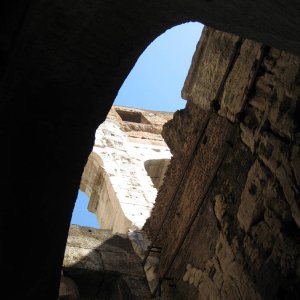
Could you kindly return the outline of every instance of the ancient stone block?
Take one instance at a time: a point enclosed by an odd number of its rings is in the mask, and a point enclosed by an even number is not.
[[[72,279],[62,275],[61,277],[59,291],[59,300],[65,300],[63,299],[74,300],[79,300],[80,298],[80,297],[77,285],[76,284]]]
[[[297,181],[298,187],[300,184],[300,145],[294,145],[291,151],[292,151],[291,156],[291,163],[295,177]]]
[[[150,295],[144,271],[141,265],[141,260],[138,255],[134,252],[130,241],[126,235],[114,235],[110,231],[72,225],[69,231],[68,243],[67,243],[63,265],[63,270],[64,274],[72,279],[78,287],[80,297],[84,298],[95,297],[101,299],[105,299],[104,295],[111,297],[111,299],[120,292],[119,297],[127,295],[136,295],[137,299],[148,299]],[[123,290],[119,290],[120,286],[121,284]]]
[[[299,91],[299,59],[282,51],[267,47],[261,48],[259,44],[248,40],[244,41],[227,77],[224,77],[225,64],[236,45],[233,39],[216,32],[212,35],[207,28],[199,45],[182,94],[189,100],[185,109],[175,113],[174,119],[164,126],[164,136],[173,154],[165,182],[162,186],[152,215],[144,227],[151,236],[158,236],[155,242],[163,247],[159,268],[161,276],[170,275],[176,283],[179,292],[163,291],[172,299],[258,299],[278,298],[283,297],[297,298],[299,281],[298,269],[299,233],[299,216],[298,133],[299,123],[297,119]],[[228,150],[214,178],[201,206],[195,206],[202,197],[202,193],[206,181],[215,170],[211,164],[212,155],[220,155],[224,148],[220,145],[215,153],[210,137],[217,143],[224,137],[222,133],[217,136],[211,132],[211,123],[215,115],[209,109],[222,77],[226,79],[220,94],[220,106],[214,105],[218,114],[234,123],[232,127],[240,130],[232,130],[225,140]],[[210,61],[210,54],[217,50],[217,44],[222,44],[227,38],[228,46],[224,52],[226,58],[214,53],[215,59],[219,58],[220,69],[216,71],[216,61]],[[185,158],[200,135],[201,141],[199,148],[194,151],[195,155],[194,162],[186,168]],[[206,89],[210,80],[204,77],[214,78],[209,94]],[[200,209],[193,220],[196,207]],[[198,270],[202,272],[198,283]],[[198,196],[196,203],[194,198],[194,194]],[[210,155],[205,150],[209,147]],[[198,284],[199,293],[195,288]]]
[[[241,46],[240,52],[236,60],[233,65],[232,69],[226,81],[222,95],[220,101],[220,109],[219,114],[228,118],[229,120],[234,121],[239,113],[244,110],[245,103],[247,99],[248,86],[255,71],[255,66],[261,51],[261,44],[249,40],[245,40]]]
[[[259,223],[251,228],[251,236],[254,241],[262,246],[264,250],[268,253],[270,253],[273,247],[274,241],[275,239],[273,235],[273,228],[269,227],[269,225],[267,223],[263,222],[259,222]]]
[[[202,110],[209,110],[212,102],[214,100],[230,60],[230,58],[234,50],[235,44],[238,40],[238,36],[232,35],[228,35],[227,33],[216,31],[212,31],[206,28],[203,31],[199,44],[193,58],[192,64],[185,82],[182,92],[182,97],[187,100],[190,100],[199,106]]]
[[[251,225],[256,222],[263,217],[264,207],[264,198],[265,196],[264,191],[267,185],[268,175],[265,169],[261,165],[258,161],[255,161],[249,172],[246,184],[243,192],[241,196],[241,203],[238,212],[237,217],[242,228],[246,231],[248,231]]]
[[[266,133],[262,135],[258,150],[258,154],[264,163],[271,171],[279,182],[283,190],[286,199],[290,206],[291,211],[294,219],[299,228],[300,226],[300,207],[296,185],[293,175],[289,157],[290,155],[290,151],[285,143],[275,137],[274,135]]]
[[[242,140],[251,150],[254,154],[256,146],[261,134],[262,128],[264,126],[266,119],[265,114],[258,109],[254,108],[248,108],[246,112],[244,117],[243,122],[240,123],[241,134],[241,138]]]
[[[164,175],[171,157],[170,152],[161,135],[162,125],[172,117],[172,113],[157,112],[126,108],[117,106],[112,108],[105,122],[96,131],[95,145],[87,163],[81,181],[81,190],[86,192],[90,199],[88,209],[96,214],[102,229],[111,229],[115,232],[127,233],[129,229],[141,229],[151,212],[157,192],[164,179]]]
[[[223,222],[223,216],[225,215],[227,207],[226,202],[224,196],[220,194],[215,196],[215,205],[214,209],[216,216],[218,220],[222,225]]]

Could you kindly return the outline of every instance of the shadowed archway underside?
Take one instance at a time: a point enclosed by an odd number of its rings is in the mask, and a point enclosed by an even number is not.
[[[2,241],[1,254],[5,276],[3,293],[8,292],[12,300],[22,295],[22,299],[57,299],[60,272],[70,220],[83,168],[93,145],[95,130],[105,118],[121,85],[141,53],[152,40],[169,28],[188,21],[197,21],[217,29],[259,41],[277,48],[300,54],[300,32],[299,4],[295,1],[195,1],[165,0],[145,1],[141,0],[91,1],[44,1],[25,0],[21,1],[6,1],[2,4],[0,20],[0,66],[1,86],[0,95],[1,127],[0,131],[1,145],[0,153],[2,176],[1,180],[2,202],[0,224]]]

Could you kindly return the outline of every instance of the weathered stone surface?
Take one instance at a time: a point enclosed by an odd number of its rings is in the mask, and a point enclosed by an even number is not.
[[[224,286],[221,287],[221,293],[225,298],[225,296],[232,299],[263,299],[256,290],[254,285],[251,279],[240,263],[236,257],[234,252],[228,242],[226,236],[220,235],[216,249],[216,253],[218,261],[220,265],[224,283]]]
[[[227,66],[229,63],[232,52],[234,51],[235,45],[239,37],[222,32],[208,30],[207,28],[204,30],[193,58],[191,66],[182,91],[182,97],[187,100],[189,100],[198,105],[202,110],[209,110],[211,106],[211,103],[215,98],[219,86],[226,71]]]
[[[0,18],[1,130],[1,177],[2,205],[0,223],[2,240],[1,257],[5,258],[2,265],[5,276],[2,292],[16,299],[57,299],[61,265],[71,216],[83,168],[92,149],[95,130],[104,119],[122,83],[145,47],[168,28],[189,21],[200,21],[217,29],[237,34],[299,54],[299,8],[296,1],[197,1],[193,0],[113,1],[47,1],[3,1],[0,12]],[[27,234],[16,238],[11,232],[18,232],[20,223],[27,230]],[[285,291],[282,287],[278,297],[282,298]],[[20,257],[20,244],[25,246]],[[18,220],[14,226],[12,220]]]
[[[172,113],[157,112],[114,106],[111,110],[105,122],[97,129],[94,147],[83,173],[80,187],[90,198],[88,207],[90,211],[95,212],[102,229],[110,229],[114,232],[127,233],[129,229],[141,229],[151,212],[158,189],[161,185],[171,156],[170,152],[161,135],[162,125],[172,118]]]
[[[76,300],[80,299],[80,297],[78,289],[74,281],[71,279],[67,277],[62,275],[61,278],[60,282],[59,295],[59,300]]]
[[[299,85],[298,80],[300,63],[299,58],[281,51],[271,48],[265,56],[260,67],[255,83],[255,93],[249,94],[249,108],[244,112],[245,116],[242,123],[240,124],[242,132],[241,136],[244,142],[250,147],[253,152],[259,143],[260,137],[262,132],[269,128],[275,133],[288,140],[293,140],[296,127],[297,127],[297,120],[295,117],[299,91]]]
[[[215,198],[215,205],[214,210],[216,217],[220,223],[221,225],[223,222],[223,218],[226,213],[227,208],[226,201],[223,195],[216,195]]]
[[[266,170],[261,165],[258,161],[255,161],[248,174],[247,182],[246,182],[244,190],[241,196],[241,203],[238,212],[237,217],[239,221],[241,227],[247,232],[251,226],[263,217],[264,209],[264,202],[267,197],[273,197],[274,193],[268,195],[270,189],[267,184],[268,182],[268,174]]]
[[[150,256],[144,267],[151,291],[156,290],[159,283],[158,277],[172,277],[172,282],[163,282],[161,288],[165,299],[209,299],[273,299],[283,289],[288,296],[297,294],[299,242],[294,237],[298,215],[297,207],[298,179],[298,158],[297,125],[293,118],[296,108],[297,86],[294,82],[298,75],[297,58],[269,49],[267,54],[261,52],[261,44],[245,40],[226,80],[221,94],[219,116],[209,110],[210,103],[201,102],[200,107],[189,101],[186,109],[176,112],[173,120],[164,125],[163,135],[174,156],[166,172],[166,179],[160,189],[154,209],[144,228],[151,238],[158,233],[155,243],[163,247],[160,256]],[[130,137],[130,141],[141,140],[138,130],[144,130],[144,139],[160,140],[154,136],[159,128],[151,125],[148,119],[131,111],[127,116],[123,128]],[[101,253],[99,261],[107,271],[112,272],[118,268],[124,274],[132,259],[122,252],[115,252],[113,260],[109,251]],[[193,64],[184,89],[189,89],[191,99],[211,99],[211,95],[206,95],[207,88],[199,80],[197,72],[201,65]],[[220,33],[208,30],[202,39],[202,46],[214,47]],[[149,241],[137,236],[132,242],[140,257],[144,257]],[[274,93],[291,94],[291,100],[285,106],[282,98],[273,97]],[[289,70],[280,71],[281,66],[296,59],[296,64]],[[239,133],[236,125],[231,125],[226,118],[233,122],[241,120]],[[92,175],[93,180],[101,185],[105,180]],[[264,55],[261,66],[257,65],[258,58]],[[187,154],[192,160],[193,164],[187,165]],[[148,162],[153,179],[157,177]],[[199,51],[200,55],[205,60],[205,51]],[[172,290],[172,283],[176,283],[177,291]],[[274,284],[279,288],[267,291]],[[195,148],[199,137],[202,143]],[[82,263],[88,265],[86,259],[82,257]],[[249,93],[249,87],[252,83],[253,92]],[[208,98],[198,96],[203,92]],[[288,282],[289,276],[294,276],[292,281]],[[290,150],[287,141],[293,144]],[[77,252],[88,254],[86,250]],[[119,116],[113,115],[115,121]],[[222,77],[225,71],[221,68]],[[139,123],[133,120],[138,117]],[[98,161],[95,165],[104,164]]]
[[[300,184],[300,145],[297,145],[295,144],[292,149],[291,156],[291,163],[295,177],[297,181],[298,187]]]
[[[150,298],[150,294],[144,272],[141,264],[141,260],[136,254],[133,249],[130,241],[126,235],[114,235],[110,231],[72,225],[70,229],[64,258],[63,269],[64,274],[71,278],[77,285],[81,299],[107,299],[125,299],[146,299]],[[61,285],[62,289],[64,284],[62,279]]]
[[[220,130],[218,136],[214,136],[214,146],[224,138],[225,143],[218,146],[218,153],[214,152],[214,147],[209,141],[213,131],[208,130],[216,115],[209,110],[213,95],[208,93],[207,85],[209,78],[198,78],[202,71],[215,80],[224,75],[224,61],[220,61],[220,70],[215,60],[210,67],[207,62],[211,60],[211,53],[207,53],[204,49],[211,49],[218,54],[218,46],[232,42],[234,37],[228,37],[216,31],[212,34],[208,28],[202,37],[186,82],[183,94],[190,100],[185,109],[174,114],[174,119],[165,125],[163,134],[173,155],[164,183],[161,188],[153,212],[144,227],[150,238],[154,238],[155,245],[159,245],[163,248],[158,267],[160,275],[172,278],[177,288],[175,293],[167,281],[163,283],[163,293],[167,299],[293,299],[299,296],[299,255],[300,251],[299,232],[299,132],[298,111],[300,95],[299,84],[299,57],[268,47],[262,52],[259,44],[248,40],[242,41],[241,50],[229,73],[220,97],[220,107],[217,111],[219,115],[233,123],[231,133],[226,138]],[[193,145],[200,135],[201,129],[205,137],[205,146],[202,145],[195,151],[195,157],[202,157],[205,161],[205,166],[198,160],[185,169],[184,155],[190,157],[192,151],[178,146],[180,140],[185,144],[188,139]],[[208,178],[216,171],[210,164],[213,155],[220,155],[228,147],[208,190],[201,178]],[[198,201],[204,200],[193,220],[191,212],[196,210],[193,193],[198,196]],[[213,84],[211,91],[215,92],[218,87]],[[187,170],[182,181],[182,171]],[[188,122],[189,128],[183,128]],[[262,64],[257,64],[260,57]],[[206,146],[210,149],[206,153]],[[226,48],[224,52],[229,54]]]
[[[283,51],[279,53],[279,57],[275,59],[276,55],[273,54],[275,50],[270,51],[270,59],[265,61],[266,70],[269,75],[265,75],[267,83],[272,89],[270,110],[268,114],[268,119],[273,130],[278,134],[293,141],[297,120],[295,117],[297,103],[299,100],[298,96],[300,92],[299,79],[300,60],[299,57],[289,54]],[[287,69],[286,66],[290,66]]]
[[[259,143],[258,154],[259,156],[265,164],[272,172],[279,182],[282,188],[287,201],[289,203],[292,215],[295,221],[300,229],[300,206],[299,191],[294,180],[292,169],[290,163],[290,152],[288,146],[279,139],[272,135],[267,133],[262,136],[260,144]]]
[[[203,110],[196,106],[195,104],[188,102],[186,109],[175,112],[173,119],[164,125],[162,134],[173,155],[179,159],[175,159],[172,158],[169,166],[166,171],[165,178],[166,182],[161,188],[158,193],[155,204],[155,209],[152,210],[151,219],[156,221],[150,223],[146,221],[146,227],[149,226],[147,231],[156,232],[159,228],[161,213],[166,210],[172,198],[174,191],[178,186],[179,177],[184,170],[184,164],[186,166],[188,157],[192,154],[193,149],[206,126],[210,113]],[[198,118],[193,118],[194,113],[200,117]]]
[[[262,127],[263,127],[265,122],[266,122],[266,118],[264,114],[258,109],[255,109],[250,107],[245,113],[245,115],[242,123],[240,123],[241,134],[241,138],[244,143],[250,148],[252,152],[255,152],[255,147],[257,146],[257,142],[261,133]]]
[[[230,72],[223,89],[220,101],[220,107],[219,114],[227,118],[232,121],[234,121],[240,112],[243,111],[247,100],[248,90],[249,83],[250,83],[255,71],[255,66],[258,60],[261,53],[261,44],[248,40],[243,41],[235,62],[234,63],[231,72]],[[243,76],[239,75],[243,74]]]
[[[195,212],[204,200],[205,196],[218,169],[220,163],[227,149],[226,142],[230,137],[232,130],[230,123],[226,120],[215,115],[211,117],[209,124],[203,133],[204,138],[198,149],[197,154],[193,159],[193,163],[188,174],[185,178],[185,185],[182,185],[179,194],[185,201],[180,202],[172,207],[168,216],[169,220],[166,224],[172,224],[172,226],[164,227],[161,234],[165,237],[161,239],[167,238],[169,242],[162,250],[161,258],[163,258],[160,265],[160,274],[162,277],[168,266],[168,265],[178,246],[185,233],[185,228],[187,227]],[[200,191],[198,188],[198,184],[203,187]],[[223,136],[217,140],[215,138]]]
[[[169,165],[170,161],[170,159],[151,159],[146,161],[145,160],[144,166],[153,183],[153,185],[158,191],[159,189],[163,183],[166,171]]]

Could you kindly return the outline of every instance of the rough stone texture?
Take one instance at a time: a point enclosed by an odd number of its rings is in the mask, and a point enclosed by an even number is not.
[[[262,135],[258,150],[259,156],[265,164],[271,171],[275,176],[279,182],[284,194],[286,199],[289,203],[292,215],[295,221],[300,229],[300,212],[299,207],[300,203],[299,194],[299,190],[294,179],[289,159],[290,153],[287,145],[271,134],[267,133]]]
[[[264,201],[267,201],[268,198],[272,198],[276,197],[276,189],[274,192],[272,182],[267,181],[270,176],[265,168],[256,160],[249,171],[245,187],[241,196],[241,202],[237,216],[241,227],[246,231],[255,223],[262,218],[264,211]]]
[[[141,261],[134,251],[130,241],[126,235],[114,235],[110,231],[72,225],[70,228],[65,253],[63,265],[63,276],[61,282],[61,289],[60,298],[65,300],[62,287],[66,282],[65,276],[75,284],[77,285],[80,299],[150,299],[150,293],[143,269],[141,265]]]
[[[183,98],[191,101],[204,110],[208,110],[209,109],[224,75],[232,53],[239,37],[226,33],[221,33],[216,31],[212,31],[205,27],[202,34],[192,61],[193,67],[188,74],[182,93]]]
[[[102,229],[110,229],[114,232],[126,233],[130,230],[141,229],[151,212],[156,196],[158,187],[162,184],[166,168],[171,157],[170,152],[161,135],[162,125],[172,118],[172,113],[150,111],[114,106],[111,110],[106,120],[97,130],[93,149],[83,173],[80,187],[90,198],[88,207],[91,212],[95,213]]]
[[[220,58],[223,46],[226,59],[238,48],[232,46],[238,38],[207,28],[199,43],[182,93],[189,101],[186,108],[174,114],[174,119],[164,126],[163,135],[173,155],[164,183],[160,189],[152,215],[143,228],[155,244],[162,247],[157,273],[160,278],[172,278],[172,282],[164,279],[161,287],[163,298],[168,299],[295,299],[299,297],[300,276],[299,269],[300,245],[299,206],[299,98],[300,60],[297,56],[247,40],[240,40],[239,48],[229,70]],[[210,81],[224,82],[220,89],[217,84],[213,84],[210,92],[208,88]],[[196,146],[186,147],[186,140]],[[178,140],[182,140],[183,147],[178,146]],[[191,164],[185,162],[190,158]],[[223,45],[231,45],[228,49]]]
[[[298,186],[300,185],[300,145],[298,145],[299,143],[299,137],[298,140],[295,141],[295,143],[292,148],[291,153],[291,164],[293,169],[294,175],[296,179]]]
[[[243,40],[238,55],[234,63],[230,73],[226,81],[222,94],[220,98],[220,109],[219,114],[227,118],[232,121],[235,121],[241,111],[243,111],[247,97],[249,93],[249,83],[255,72],[255,68],[258,63],[258,60],[261,53],[261,44],[248,40]],[[231,39],[236,38],[235,36],[231,36]]]
[[[153,183],[153,185],[158,191],[159,189],[163,183],[165,175],[165,173],[169,165],[170,161],[170,159],[158,159],[154,160],[148,160],[144,163],[145,167],[145,168]]]
[[[80,294],[79,293],[78,288],[75,282],[70,278],[62,275],[61,277],[59,291],[59,300],[77,300],[80,298]]]
[[[186,109],[178,111],[174,114],[174,119],[165,124],[162,134],[173,155],[169,167],[166,172],[165,177],[165,184],[161,186],[156,199],[155,208],[152,212],[151,217],[154,221],[156,213],[160,218],[162,212],[166,211],[175,189],[178,187],[178,175],[183,173],[184,165],[187,165],[187,157],[191,156],[192,149],[191,145],[194,145],[198,136],[202,133],[206,125],[209,114],[202,110],[192,103],[188,102]],[[154,232],[152,233],[159,231],[159,219],[150,223],[148,221],[149,231]],[[200,118],[192,118],[193,114],[200,115]],[[178,159],[174,159],[174,157],[178,157]],[[166,199],[160,201],[159,199]]]
[[[221,162],[226,152],[227,148],[226,142],[230,137],[232,130],[230,123],[225,119],[213,115],[205,130],[202,142],[198,149],[196,156],[194,157],[193,164],[189,170],[188,174],[185,178],[177,197],[177,204],[175,201],[164,223],[169,225],[162,227],[161,234],[162,238],[169,241],[165,244],[161,256],[161,260],[160,267],[164,270],[166,269],[177,247],[185,233],[184,232],[188,225],[201,202],[204,198],[213,180]],[[198,185],[203,187],[200,191]],[[180,199],[185,199],[185,201],[180,201]]]
[[[0,249],[1,257],[5,258],[2,265],[5,276],[2,292],[16,299],[57,299],[61,265],[70,221],[83,169],[93,147],[95,130],[105,118],[121,85],[144,49],[159,35],[173,26],[190,21],[198,21],[223,31],[237,34],[296,54],[300,53],[299,41],[300,31],[299,5],[297,1],[236,1],[157,0],[149,1],[140,0],[92,1],[46,0],[42,1],[28,0],[5,0],[1,2],[0,17],[0,129],[1,148],[0,146],[2,204],[0,222],[3,245]],[[28,234],[16,237],[12,232],[19,232],[20,223]],[[20,256],[20,245],[26,245],[23,249]],[[293,168],[298,160],[294,158]]]

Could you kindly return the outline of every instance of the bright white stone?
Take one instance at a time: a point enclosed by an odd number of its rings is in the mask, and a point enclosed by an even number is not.
[[[171,154],[167,146],[164,142],[160,134],[149,132],[149,126],[162,126],[164,121],[158,113],[132,109],[130,110],[141,112],[150,122],[146,125],[138,123],[124,122],[119,118],[113,107],[107,119],[97,130],[95,138],[95,144],[82,177],[81,190],[87,193],[90,197],[89,210],[96,213],[98,219],[102,229],[110,229],[114,232],[125,233],[130,229],[141,229],[147,219],[150,215],[157,194],[157,190],[154,186],[152,181],[145,168],[145,161],[168,160],[171,158]],[[158,125],[152,121],[161,121]]]

